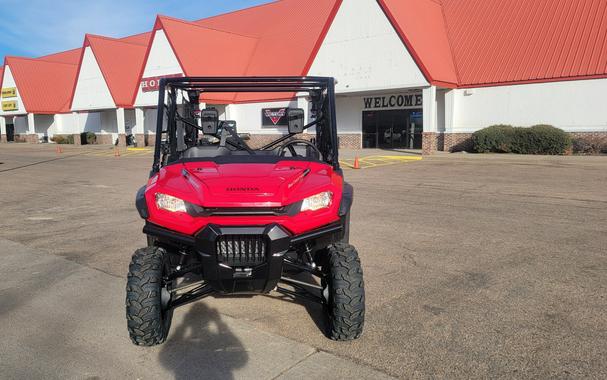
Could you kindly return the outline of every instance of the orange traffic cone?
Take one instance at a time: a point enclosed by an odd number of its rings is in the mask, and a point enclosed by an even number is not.
[[[118,147],[115,147],[114,150],[114,157],[118,157],[116,158],[120,157],[120,151]]]
[[[356,156],[354,162],[353,169],[360,169],[359,159],[358,156]]]

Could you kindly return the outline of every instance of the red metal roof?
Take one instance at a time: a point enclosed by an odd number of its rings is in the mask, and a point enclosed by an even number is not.
[[[415,60],[428,81],[434,84],[441,84],[451,87],[457,86],[458,81],[455,66],[452,57],[448,35],[444,20],[442,8],[438,2],[433,0],[379,0],[380,5],[401,37],[407,48]]]
[[[607,0],[377,0],[426,77],[433,84],[449,87],[466,87],[607,77]],[[186,75],[306,75],[343,0],[281,0],[276,2],[191,22],[159,16],[154,29],[163,28]],[[83,49],[78,48],[34,59],[7,57],[4,63],[9,64],[28,112],[43,113],[69,112],[69,105]],[[143,33],[119,39],[87,36],[117,106],[132,106],[142,69],[144,52],[152,33]],[[275,98],[267,94],[231,96],[215,96],[217,100],[243,102],[257,100],[267,95],[269,100]]]
[[[39,59],[51,62],[61,63],[78,64],[79,62],[82,49],[79,48],[69,50],[40,57]]]
[[[84,45],[90,47],[100,68],[115,104],[119,107],[132,107],[134,101],[133,96],[134,91],[138,88],[140,70],[144,60],[147,47],[151,33],[119,39],[93,35],[86,35]]]
[[[186,75],[225,76],[306,75],[335,16],[342,0],[283,0],[193,22],[187,22],[162,16],[158,18],[155,29],[163,29]],[[214,94],[212,100],[220,102],[239,102],[269,100],[284,98],[285,94],[239,94],[235,97],[229,94]],[[212,53],[212,59],[201,59],[206,51]]]
[[[256,38],[244,36],[229,32],[206,28],[198,24],[159,15],[156,29],[163,29],[169,41],[184,72],[188,76],[200,76],[241,75],[245,72],[250,59],[258,42]]]
[[[77,64],[64,63],[49,61],[42,59],[37,59],[17,57],[5,57],[5,66],[9,66],[14,79],[27,112],[32,113],[46,114],[65,113],[70,111],[69,107],[72,93],[72,84],[74,83],[78,68]]]
[[[607,1],[601,0],[378,0],[398,31],[427,77],[432,83],[452,82],[455,74],[460,87],[508,84],[603,77],[607,77]],[[452,64],[455,70],[448,69]]]
[[[2,88],[3,78],[4,70],[4,66],[0,66],[0,89]]]
[[[142,33],[134,35],[121,38],[119,40],[130,43],[147,45],[148,44],[152,34],[152,32],[144,32],[146,33]]]
[[[206,27],[229,31],[240,34],[259,38],[259,42],[248,66],[246,74],[251,75],[306,75],[343,0],[282,0],[267,4],[197,21],[197,23]]]

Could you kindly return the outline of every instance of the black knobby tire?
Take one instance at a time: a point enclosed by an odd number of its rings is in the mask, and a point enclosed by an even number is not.
[[[365,298],[363,273],[358,253],[354,247],[345,243],[337,243],[329,248],[325,271],[326,277],[324,282],[326,283],[327,311],[329,319],[328,334],[329,338],[339,341],[344,341],[356,339],[361,335],[363,331],[365,312]]]
[[[126,309],[127,325],[130,337],[134,344],[142,346],[152,346],[160,344],[165,341],[169,331],[172,317],[172,309],[164,310],[162,306],[162,296],[163,276],[166,271],[166,251],[158,247],[148,247],[137,250],[133,255],[129,269],[126,291]]]

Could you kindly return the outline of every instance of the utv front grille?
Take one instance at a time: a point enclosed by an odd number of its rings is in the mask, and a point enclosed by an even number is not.
[[[223,235],[218,237],[216,244],[216,249],[218,261],[223,264],[233,267],[251,267],[265,263],[266,259],[267,244],[263,235]]]

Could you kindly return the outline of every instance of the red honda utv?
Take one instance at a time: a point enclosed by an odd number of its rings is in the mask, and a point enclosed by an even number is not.
[[[359,338],[363,329],[365,306],[363,275],[357,250],[349,244],[349,219],[353,196],[353,187],[346,183],[339,165],[333,78],[307,77],[207,78],[184,77],[161,79],[160,85],[154,161],[149,180],[137,193],[136,206],[145,223],[143,231],[148,236],[148,246],[135,252],[130,263],[126,293],[126,315],[131,339],[136,345],[151,346],[163,343],[167,338],[174,309],[215,293],[226,295],[250,295],[274,292],[324,305],[328,321],[326,335],[333,340],[349,340]],[[213,99],[213,95],[239,96],[239,93],[279,93],[286,98],[305,95],[310,105],[308,110],[287,107],[282,113],[289,133],[264,146],[254,148],[247,143],[246,136],[238,134],[236,121],[220,120],[218,109],[200,109],[200,99]]]

